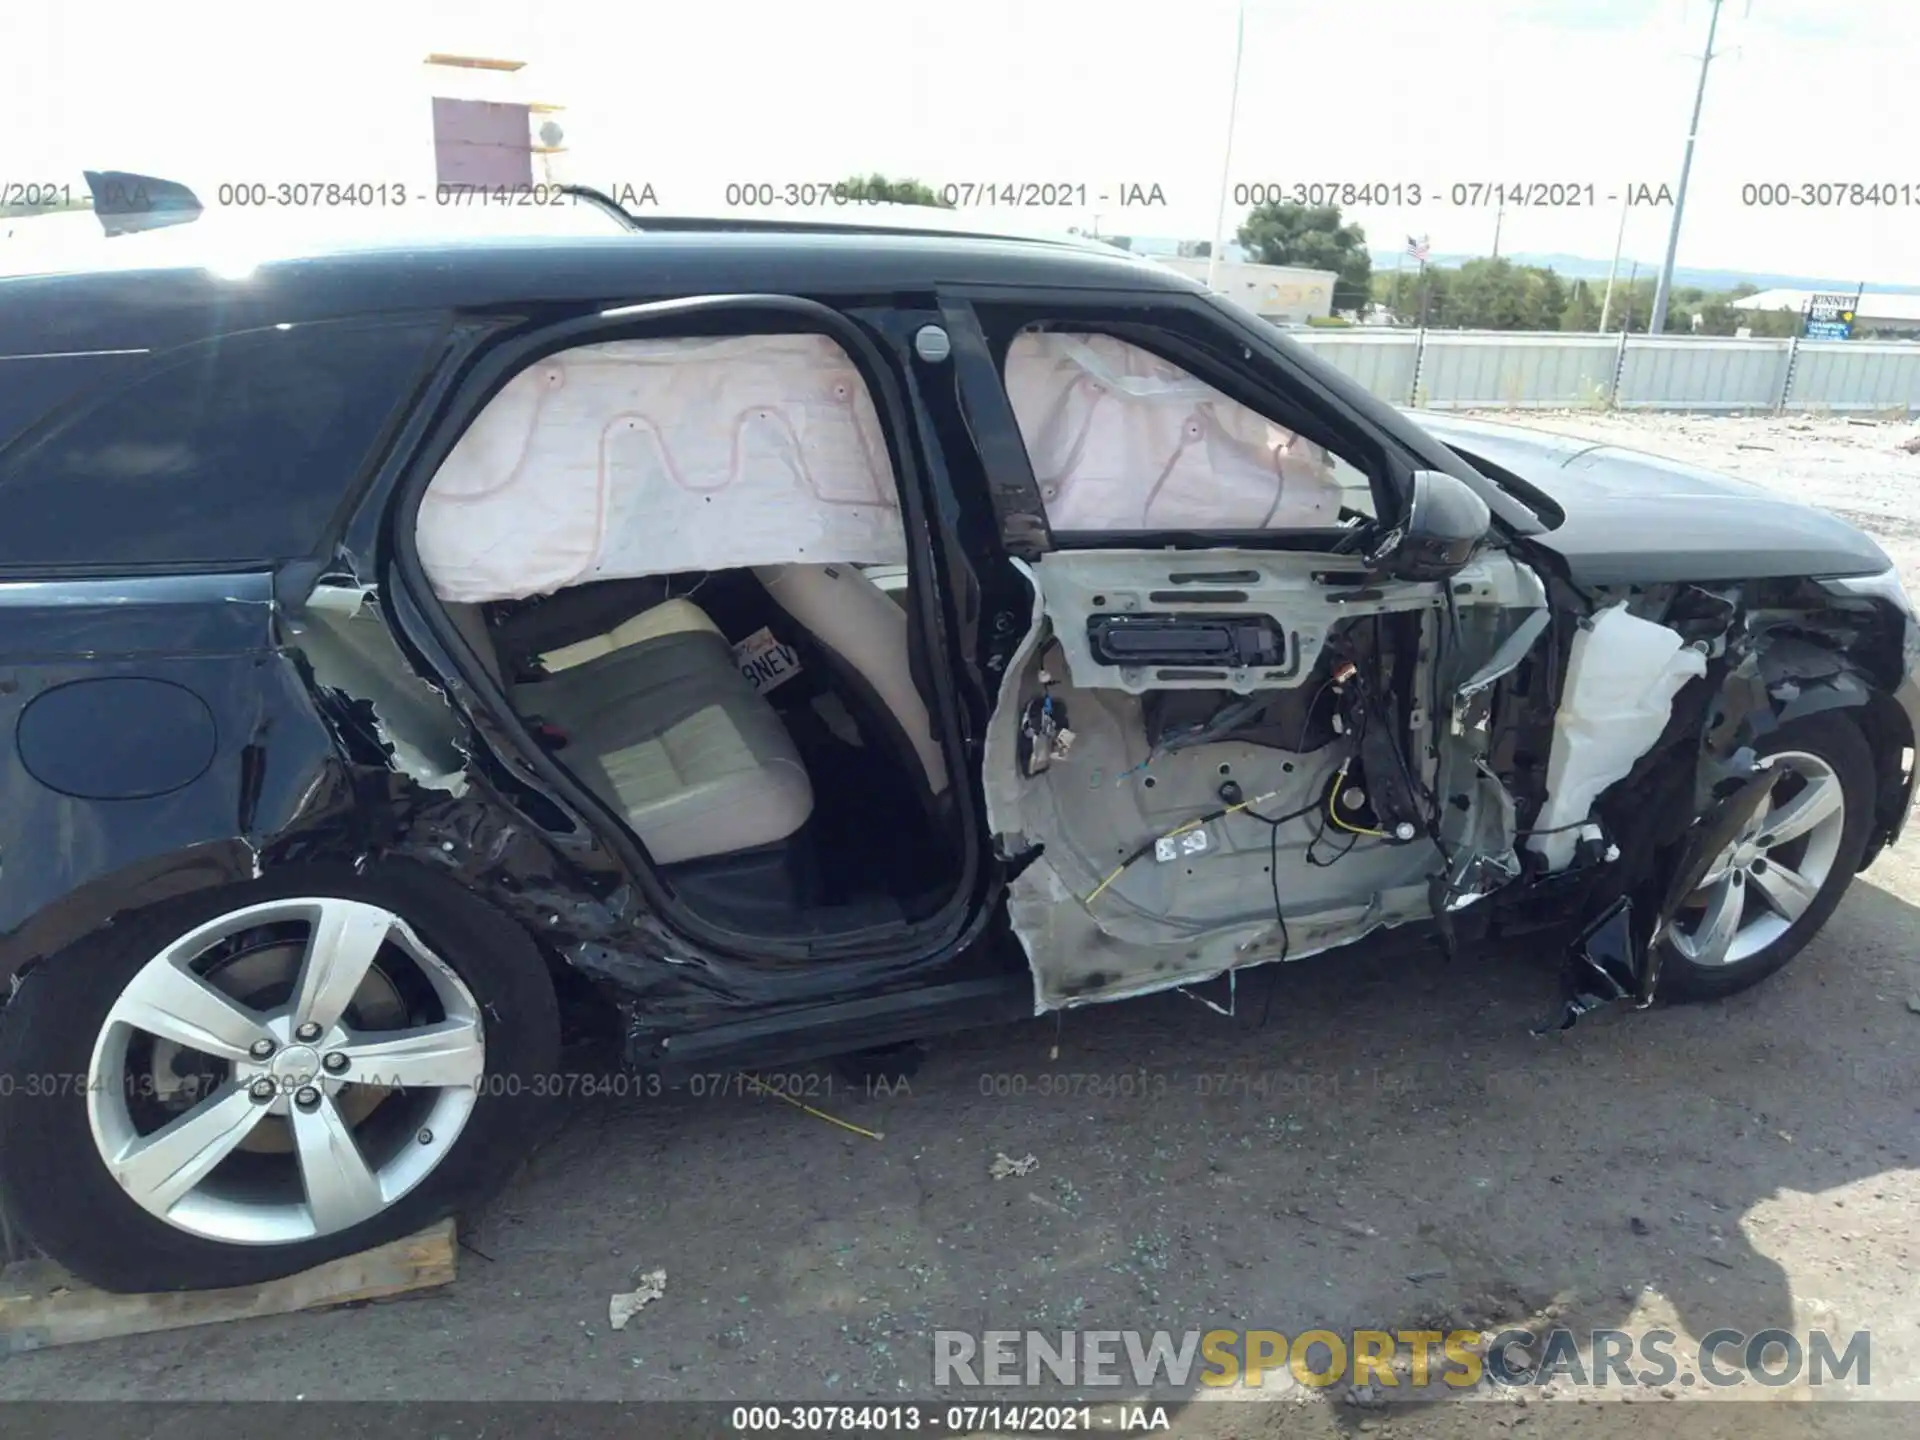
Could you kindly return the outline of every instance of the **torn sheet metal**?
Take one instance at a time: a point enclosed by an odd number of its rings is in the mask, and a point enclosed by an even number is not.
[[[1455,687],[1452,729],[1455,734],[1485,727],[1493,686],[1519,665],[1551,623],[1551,612],[1546,606],[1543,593],[1538,602],[1540,608],[1527,613],[1486,662],[1470,676]]]
[[[859,371],[835,342],[820,334],[774,334],[742,337],[629,340],[570,349],[527,367],[493,398],[443,461],[419,507],[416,536],[421,563],[441,600],[470,603],[530,597],[595,580],[799,562],[904,563],[905,543],[896,485],[874,405]]]
[[[1056,531],[1143,530],[1302,529],[1338,527],[1344,491],[1334,458],[1324,449],[1265,418],[1158,356],[1110,335],[1028,331],[1013,338],[1005,364],[1005,385],[1043,497],[1049,525]],[[1352,503],[1371,509],[1362,476]]]
[[[370,586],[324,584],[316,586],[301,616],[286,622],[288,639],[298,645],[312,669],[316,683],[339,694],[349,707],[363,708],[362,723],[391,756],[395,768],[423,786],[458,797],[467,791],[466,756],[457,740],[465,727],[442,693],[416,675],[396,643]]]

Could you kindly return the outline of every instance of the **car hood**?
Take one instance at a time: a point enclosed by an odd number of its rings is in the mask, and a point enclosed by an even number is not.
[[[1411,418],[1470,462],[1485,461],[1538,488],[1563,514],[1544,517],[1551,528],[1530,541],[1562,556],[1573,578],[1583,583],[1626,583],[1684,579],[1709,581],[1809,575],[1855,575],[1883,572],[1892,563],[1873,538],[1828,512],[1793,501],[1751,482],[1634,450],[1523,427],[1416,412]]]

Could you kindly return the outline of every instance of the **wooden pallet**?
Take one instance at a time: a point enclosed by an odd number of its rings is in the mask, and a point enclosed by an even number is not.
[[[29,1260],[10,1263],[0,1275],[0,1355],[17,1354],[49,1347],[362,1302],[443,1285],[455,1279],[454,1222],[447,1219],[414,1235],[271,1282],[222,1290],[121,1295],[100,1291],[74,1279],[48,1260]]]

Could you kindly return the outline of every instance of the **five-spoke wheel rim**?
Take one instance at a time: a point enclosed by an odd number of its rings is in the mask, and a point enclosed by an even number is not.
[[[87,1104],[92,1135],[109,1172],[136,1203],[176,1228],[230,1244],[278,1244],[335,1233],[374,1217],[412,1190],[446,1158],[474,1108],[484,1070],[484,1035],[479,1009],[465,984],[393,913],[376,905],[334,898],[292,898],[245,907],[194,929],[142,966],[122,991],[102,1026],[89,1066]],[[248,976],[251,993],[236,994],[236,976]]]
[[[1668,935],[1679,955],[1696,964],[1713,966],[1739,964],[1775,942],[1807,911],[1832,875],[1845,826],[1845,798],[1841,779],[1828,762],[1808,752],[1788,751],[1772,757],[1775,785],[1748,827],[1722,851],[1669,926]]]

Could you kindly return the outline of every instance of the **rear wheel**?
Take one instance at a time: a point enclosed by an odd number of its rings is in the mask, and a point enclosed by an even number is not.
[[[1767,800],[1748,828],[1725,848],[1669,923],[1663,942],[1661,990],[1680,998],[1712,998],[1742,990],[1780,969],[1799,952],[1828,919],[1856,873],[1865,849],[1874,800],[1874,770],[1870,748],[1856,725],[1844,715],[1830,712],[1780,727],[1759,748],[1776,778]]]
[[[441,877],[409,869],[363,876],[316,867],[253,884],[200,893],[119,920],[31,971],[0,1019],[0,1194],[25,1233],[78,1275],[111,1290],[223,1287],[274,1278],[400,1236],[477,1200],[521,1151],[531,1116],[533,1085],[518,1083],[550,1067],[558,1045],[555,1001],[542,957],[514,923]]]

